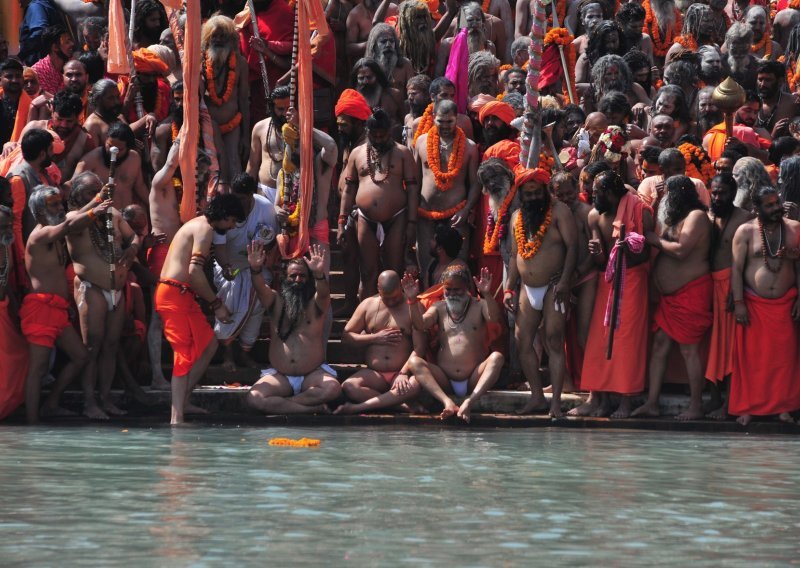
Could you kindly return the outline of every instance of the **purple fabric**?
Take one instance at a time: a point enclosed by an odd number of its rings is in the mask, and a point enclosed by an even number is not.
[[[455,87],[455,100],[458,109],[458,113],[465,114],[467,109],[468,95],[468,61],[469,57],[467,41],[467,32],[466,28],[462,28],[456,36],[452,44],[445,74],[445,77],[454,83]]]

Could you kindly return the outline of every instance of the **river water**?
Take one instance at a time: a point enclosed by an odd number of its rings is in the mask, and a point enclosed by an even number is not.
[[[353,566],[436,565],[469,566],[602,565],[787,566],[800,560],[800,437],[527,429],[489,430],[378,427],[304,428],[41,428],[7,427],[0,430],[0,566],[222,566],[349,565]],[[316,437],[323,441],[318,450],[268,446],[269,437]]]

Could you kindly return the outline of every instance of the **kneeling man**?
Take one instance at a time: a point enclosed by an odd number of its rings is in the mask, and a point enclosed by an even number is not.
[[[419,292],[418,281],[408,274],[404,276],[402,283],[414,328],[419,331],[428,331],[438,324],[438,339],[439,347],[436,357],[436,364],[425,360],[414,352],[409,361],[409,367],[419,383],[444,405],[444,409],[440,415],[442,419],[456,415],[466,422],[470,421],[471,407],[498,379],[504,360],[502,353],[493,352],[487,356],[488,347],[487,324],[501,322],[502,314],[494,298],[491,286],[492,278],[487,268],[482,269],[480,280],[474,279],[478,292],[482,299],[474,300],[468,290],[470,279],[469,271],[460,265],[446,269],[441,278],[444,289],[444,300],[435,303],[423,315],[418,306],[417,296]],[[459,408],[449,396],[453,394],[465,398]]]
[[[309,258],[303,257],[289,260],[279,294],[275,292],[264,282],[262,271],[266,256],[262,245],[255,241],[248,248],[248,258],[254,290],[270,318],[270,337],[269,360],[274,367],[266,370],[261,378],[249,391],[247,401],[252,407],[269,414],[329,413],[326,403],[340,397],[341,389],[336,373],[325,361],[326,346],[323,338],[325,317],[330,305],[330,290],[325,274],[325,249],[318,245],[312,245]]]

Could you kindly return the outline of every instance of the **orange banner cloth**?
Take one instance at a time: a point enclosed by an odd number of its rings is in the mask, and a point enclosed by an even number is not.
[[[733,349],[736,325],[734,313],[728,311],[728,301],[730,289],[730,281],[731,269],[727,268],[712,273],[713,285],[713,321],[710,339],[708,362],[705,375],[709,381],[717,383],[721,381],[732,372],[733,364]]]
[[[127,46],[128,30],[126,25],[125,16],[120,0],[110,0],[108,18],[108,25],[109,39],[108,50],[107,71],[109,74],[122,75],[129,75],[131,71],[128,59],[128,51],[129,47]]]
[[[186,22],[185,26],[183,68],[184,96],[179,161],[183,183],[183,192],[180,207],[180,217],[182,222],[187,222],[196,216],[196,179],[194,175],[197,161],[198,139],[200,132],[200,99],[199,88],[201,69],[201,23],[200,2],[186,2]],[[174,2],[169,3],[162,1],[166,6],[173,7]]]
[[[28,347],[27,343],[15,326],[8,312],[9,301],[7,297],[0,301],[0,351],[3,355],[0,359],[0,420],[9,415],[21,405],[24,399],[26,377],[28,370]]]
[[[147,48],[141,48],[132,52],[136,73],[154,74],[160,76],[166,76],[169,71],[169,67],[153,52]]]
[[[606,306],[612,283],[606,281],[604,277],[599,277],[581,376],[581,388],[587,390],[618,393],[628,395],[640,393],[644,390],[647,364],[649,316],[648,308],[649,264],[645,263],[625,270],[625,289],[620,308],[620,327],[615,331],[613,352],[611,360],[606,359],[609,328],[604,325]]]
[[[798,294],[793,286],[782,298],[768,299],[746,291],[744,298],[749,315],[750,325],[736,325],[729,403],[729,413],[733,415],[745,415],[769,416],[800,409],[800,362],[798,358],[799,339],[798,324],[791,319],[791,311]]]
[[[673,340],[680,344],[691,345],[699,343],[713,323],[712,300],[714,285],[710,274],[706,274],[688,283],[673,293],[662,295],[654,316],[653,331],[661,329]]]
[[[163,322],[164,335],[170,344],[174,352],[174,358],[173,377],[182,377],[187,375],[214,337],[214,333],[196,300],[194,294],[190,292],[183,293],[182,289],[160,282],[156,288],[155,299],[156,310]],[[187,283],[178,283],[184,286],[189,287]]]

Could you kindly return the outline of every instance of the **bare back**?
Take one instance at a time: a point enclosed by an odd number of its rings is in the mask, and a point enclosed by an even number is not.
[[[213,230],[205,217],[201,216],[193,219],[186,223],[178,230],[173,239],[166,257],[161,274],[161,278],[174,280],[189,283],[189,267],[192,254],[197,253],[208,256],[212,244]]]
[[[37,225],[30,234],[25,248],[25,266],[31,281],[31,285],[33,293],[45,293],[54,294],[66,298],[70,297],[65,274],[67,253],[63,238],[53,242],[42,242],[40,237],[44,230],[43,225]]]
[[[673,293],[689,283],[710,272],[709,254],[711,229],[711,223],[704,211],[697,209],[690,212],[683,220],[673,227],[667,227],[662,230],[661,237],[668,241],[680,243],[688,245],[688,252],[679,258],[668,254],[662,251],[656,258],[653,275],[655,283],[661,293],[666,294]]]
[[[147,207],[148,201],[146,188],[143,178],[141,158],[136,151],[130,150],[126,159],[117,165],[114,178],[115,186],[113,193],[113,202],[116,209],[121,210],[134,202]],[[103,158],[103,147],[101,146],[86,154],[76,167],[75,175],[88,171],[95,173],[101,180],[106,181],[109,176],[109,169],[106,165]]]

